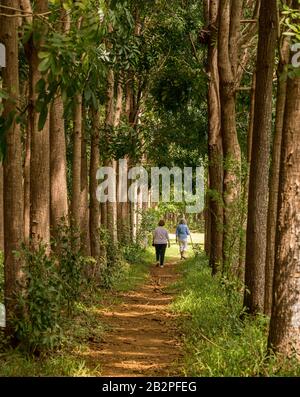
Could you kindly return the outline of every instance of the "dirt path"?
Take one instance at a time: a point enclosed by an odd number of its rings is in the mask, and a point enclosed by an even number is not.
[[[118,304],[102,312],[102,320],[108,325],[109,330],[105,335],[105,339],[100,346],[97,355],[101,368],[101,376],[165,376],[180,375],[180,363],[182,355],[179,337],[174,316],[169,310],[168,306],[174,297],[174,295],[165,291],[164,287],[173,283],[177,277],[173,263],[167,263],[163,269],[152,267],[148,281],[134,291],[119,294],[122,300],[122,304]]]

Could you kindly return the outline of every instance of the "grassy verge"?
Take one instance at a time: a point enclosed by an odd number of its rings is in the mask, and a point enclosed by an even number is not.
[[[267,345],[268,319],[262,315],[254,319],[247,318],[243,323],[239,318],[242,305],[241,295],[234,290],[233,286],[223,284],[220,279],[211,277],[210,270],[203,255],[185,261],[180,267],[183,277],[173,288],[177,290],[178,296],[171,307],[179,316],[180,327],[184,336],[185,353],[185,375],[190,376],[295,376],[300,376],[300,367],[296,360],[285,360],[280,357],[266,357]]]
[[[97,346],[101,341],[106,330],[105,325],[102,323],[100,310],[103,306],[106,308],[118,302],[120,298],[116,294],[117,291],[122,292],[128,291],[138,287],[148,277],[149,271],[149,264],[153,262],[153,254],[149,251],[144,255],[143,260],[135,264],[124,264],[119,276],[114,279],[112,283],[109,291],[101,289],[97,290],[86,291],[75,306],[74,312],[72,318],[66,318],[63,323],[62,328],[63,337],[59,348],[45,353],[38,357],[34,357],[19,349],[12,349],[7,346],[3,333],[0,334],[0,376],[101,376],[101,364],[90,355],[90,351],[97,350]]]

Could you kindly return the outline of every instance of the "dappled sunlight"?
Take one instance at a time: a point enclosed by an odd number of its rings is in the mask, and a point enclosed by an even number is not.
[[[176,267],[173,262],[158,270],[154,265],[151,269],[150,276],[145,285],[141,286],[138,291],[133,291],[126,293],[120,293],[121,302],[111,305],[109,310],[105,309],[99,310],[102,322],[106,325],[109,330],[104,336],[100,345],[91,345],[89,350],[80,353],[83,358],[101,363],[101,376],[134,376],[138,374],[146,376],[153,374],[169,375],[174,372],[174,366],[182,359],[181,346],[179,339],[179,334],[174,323],[175,315],[170,312],[170,305],[173,297],[164,289],[177,280]]]

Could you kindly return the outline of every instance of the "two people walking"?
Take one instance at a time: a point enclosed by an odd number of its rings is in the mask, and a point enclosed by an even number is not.
[[[168,231],[164,228],[165,224],[164,220],[160,220],[158,226],[153,233],[153,244],[151,244],[155,247],[156,255],[156,266],[164,267],[165,254],[167,246],[170,247],[170,242],[169,235]],[[180,251],[181,259],[186,259],[187,243],[187,239],[190,234],[190,232],[185,220],[186,219],[182,219],[176,229],[176,243],[179,243],[179,247]]]

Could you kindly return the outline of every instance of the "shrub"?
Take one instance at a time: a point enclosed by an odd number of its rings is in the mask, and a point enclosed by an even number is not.
[[[62,283],[63,291],[63,298],[66,300],[69,314],[72,310],[72,306],[73,304],[79,296],[81,287],[85,280],[84,274],[83,272],[86,261],[82,254],[80,244],[80,233],[76,228],[70,227],[64,223],[60,223],[62,224],[56,229],[55,238],[52,242],[52,246],[54,250],[53,255],[59,264],[58,268],[58,275]]]
[[[59,324],[61,315],[61,310],[63,299],[63,286],[57,270],[58,265],[55,259],[47,254],[46,250],[46,246],[40,243],[36,249],[23,245],[21,250],[17,254],[21,259],[23,263],[24,279],[25,284],[23,291],[18,297],[18,306],[17,310],[18,316],[15,320],[15,333],[21,344],[27,350],[34,353],[39,352],[44,349],[52,348],[56,345],[60,338],[60,328]]]

